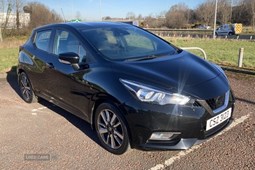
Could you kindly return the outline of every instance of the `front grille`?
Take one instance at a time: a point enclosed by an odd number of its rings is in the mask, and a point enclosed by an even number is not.
[[[221,96],[220,96],[210,99],[206,100],[207,104],[211,107],[212,110],[214,110],[224,105],[225,99],[225,94]]]

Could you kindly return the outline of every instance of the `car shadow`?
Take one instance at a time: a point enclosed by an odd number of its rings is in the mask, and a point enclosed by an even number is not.
[[[92,130],[91,125],[84,120],[63,109],[45,100],[40,98],[38,102],[43,106],[46,107],[55,113],[63,117],[71,123],[77,128],[81,131],[91,139],[99,145],[101,146],[99,141],[94,130]]]
[[[12,88],[19,96],[21,99],[21,96],[19,88],[17,81],[17,73],[16,71],[17,67],[15,66],[13,66],[10,71],[7,72],[7,74],[6,79],[9,84]]]
[[[43,106],[46,107],[52,111],[63,117],[72,124],[86,135],[96,143],[100,146],[102,147],[100,144],[98,137],[96,135],[96,131],[95,133],[93,129],[92,131],[91,125],[84,120],[72,114],[49,102],[45,100],[40,98],[38,102]],[[18,84],[17,79],[16,67],[12,67],[12,69],[8,72],[7,73],[6,80],[14,91],[18,94],[21,99],[21,96]]]

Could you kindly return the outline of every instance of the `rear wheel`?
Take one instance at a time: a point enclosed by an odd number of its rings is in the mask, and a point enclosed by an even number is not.
[[[37,102],[37,98],[34,93],[29,79],[26,73],[24,72],[23,72],[19,74],[19,86],[22,99],[26,102],[29,103]]]
[[[233,32],[229,32],[228,34],[229,36],[234,35]]]
[[[114,106],[110,104],[106,103],[102,103],[97,109],[95,116],[95,127],[97,134],[98,137],[103,147],[108,151],[114,154],[123,154],[129,147],[129,140],[127,128],[125,123],[121,115],[119,110]]]

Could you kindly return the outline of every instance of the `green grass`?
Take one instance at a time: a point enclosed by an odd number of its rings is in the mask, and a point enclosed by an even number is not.
[[[0,73],[6,72],[10,70],[12,67],[17,65],[18,57],[18,48],[5,48],[1,49],[0,47]]]
[[[169,41],[173,44],[179,47],[199,47],[204,49],[207,54],[207,60],[223,65],[233,66],[237,66],[238,58],[239,48],[244,48],[244,54],[243,67],[253,69],[255,69],[255,42],[248,41],[226,40],[218,39],[214,40],[210,39],[203,39],[181,38],[164,38]],[[11,39],[4,42],[0,43],[0,73],[9,71],[12,67],[17,65],[18,57],[18,49],[19,45],[24,43],[25,38],[20,39]],[[194,53],[202,57],[202,53],[198,51],[194,50],[190,50],[190,52]]]
[[[18,49],[20,45],[24,44],[27,38],[26,36],[19,36],[17,37],[9,37],[3,40],[5,41],[1,42],[0,43],[0,73],[6,72],[10,71],[10,69],[16,66],[18,61]]]
[[[239,49],[240,48],[244,48],[244,52],[243,67],[255,69],[255,46],[254,42],[248,41],[244,41],[217,39],[216,40],[210,39],[193,39],[185,38],[187,39],[181,38],[164,38],[173,44],[179,47],[199,47],[205,50],[207,57],[208,60],[219,64],[231,66],[237,66],[238,61]],[[192,50],[188,50],[191,52],[196,54],[200,56],[203,56],[201,52],[200,51]]]

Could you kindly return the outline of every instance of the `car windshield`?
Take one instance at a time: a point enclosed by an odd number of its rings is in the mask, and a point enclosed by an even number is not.
[[[94,28],[81,30],[82,34],[87,41],[92,45],[106,57],[111,60],[138,60],[149,59],[161,56],[168,55],[172,55],[177,53],[178,49],[164,41],[153,35],[143,30],[136,27],[126,25],[128,26],[119,26]]]

